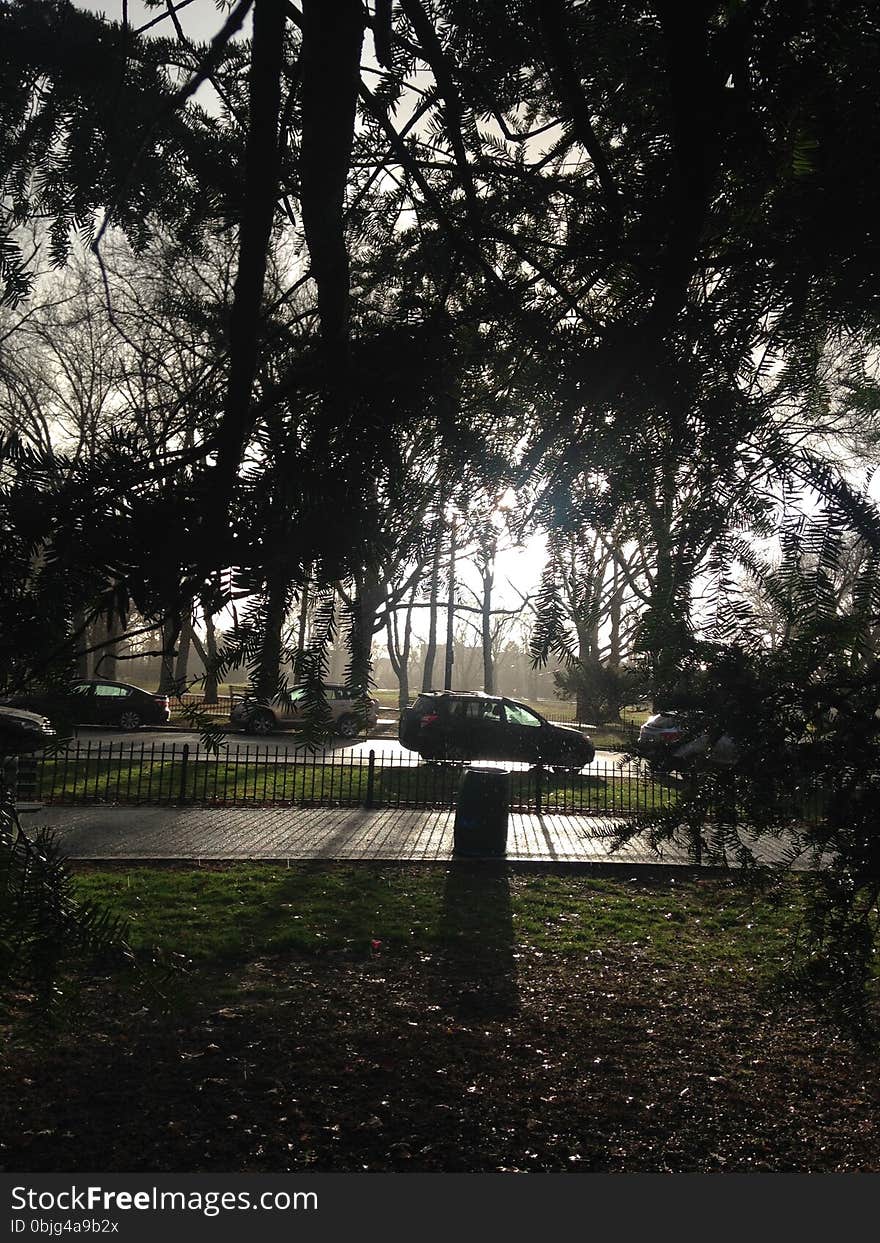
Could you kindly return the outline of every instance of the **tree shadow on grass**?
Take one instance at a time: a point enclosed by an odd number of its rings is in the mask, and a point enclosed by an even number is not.
[[[453,860],[449,867],[443,893],[440,923],[440,968],[435,978],[436,998],[446,1011],[464,1020],[501,1018],[519,1013],[520,1003],[514,954],[514,936],[509,869],[505,861]]]

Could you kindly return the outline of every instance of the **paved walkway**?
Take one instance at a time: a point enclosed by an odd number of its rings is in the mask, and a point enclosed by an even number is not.
[[[320,859],[430,862],[450,860],[453,849],[454,810],[264,807],[193,808],[108,806],[61,807],[51,806],[21,814],[25,829],[53,828],[70,859],[224,860],[229,859],[315,860]],[[658,856],[643,839],[634,839],[613,854],[609,846],[614,823],[597,817],[554,814],[543,815],[510,813],[507,859],[516,863],[541,863],[685,866],[695,862],[688,848],[666,845]],[[767,840],[757,853],[764,863],[782,863],[788,852],[783,844]],[[812,862],[804,855],[795,866],[810,867]],[[704,864],[721,861],[704,858]]]

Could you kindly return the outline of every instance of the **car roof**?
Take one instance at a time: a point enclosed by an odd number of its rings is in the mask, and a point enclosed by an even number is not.
[[[439,698],[444,697],[457,698],[496,699],[502,700],[503,696],[497,695],[491,695],[481,691],[475,691],[431,690],[420,692],[418,697],[435,696]]]
[[[0,715],[13,718],[25,718],[33,720],[42,721],[45,719],[42,715],[28,710],[9,705],[0,705]]]
[[[342,684],[330,683],[323,683],[322,685],[324,690],[343,690],[349,693],[351,697],[355,697],[358,693],[354,688],[347,687]],[[297,683],[287,689],[287,694],[291,694],[296,691],[307,689],[307,684],[303,683]],[[241,698],[256,698],[255,692],[251,691],[246,694],[241,692],[237,693],[236,697]]]
[[[349,691],[353,696],[358,693],[355,688],[345,686],[344,684],[334,683],[322,683],[323,690],[344,690]],[[296,683],[293,687],[289,688],[292,692],[294,690],[307,689],[307,683]]]
[[[72,685],[109,685],[123,687],[129,690],[140,691],[146,694],[151,694],[151,692],[145,691],[142,688],[135,685],[108,678],[76,678],[72,680]]]

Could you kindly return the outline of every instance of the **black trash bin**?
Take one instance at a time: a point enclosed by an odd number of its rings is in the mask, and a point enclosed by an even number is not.
[[[502,857],[506,855],[508,818],[510,795],[510,771],[505,769],[471,767],[464,772],[457,800],[454,827],[454,854],[459,856]]]

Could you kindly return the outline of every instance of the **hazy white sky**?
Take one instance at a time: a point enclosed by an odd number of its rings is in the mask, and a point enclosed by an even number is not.
[[[180,10],[178,17],[184,32],[196,41],[208,41],[220,29],[227,15],[226,10],[217,8],[213,0],[193,0],[187,7]],[[122,0],[74,0],[76,7],[105,16],[110,20],[121,21],[123,9]],[[164,13],[164,7],[148,9],[142,0],[128,0],[128,12],[130,25],[136,29]],[[174,29],[168,16],[154,28],[158,32],[173,35]]]
[[[500,552],[497,563],[494,594],[497,607],[517,607],[523,595],[534,591],[540,578],[544,560],[544,541],[542,537],[533,537],[527,546]],[[208,41],[217,33],[227,16],[228,8],[218,8],[213,0],[194,0],[179,12],[178,17],[186,35],[196,41]],[[74,0],[76,7],[105,16],[108,20],[121,21],[123,9],[122,0]],[[163,7],[149,9],[141,0],[128,0],[128,16],[131,26],[136,29],[163,13]],[[462,559],[458,566],[459,582],[477,588],[480,581],[476,571]],[[153,29],[158,33],[173,37],[173,26],[167,17]],[[414,628],[418,632],[425,628],[418,619]],[[465,590],[462,595],[471,603]]]

